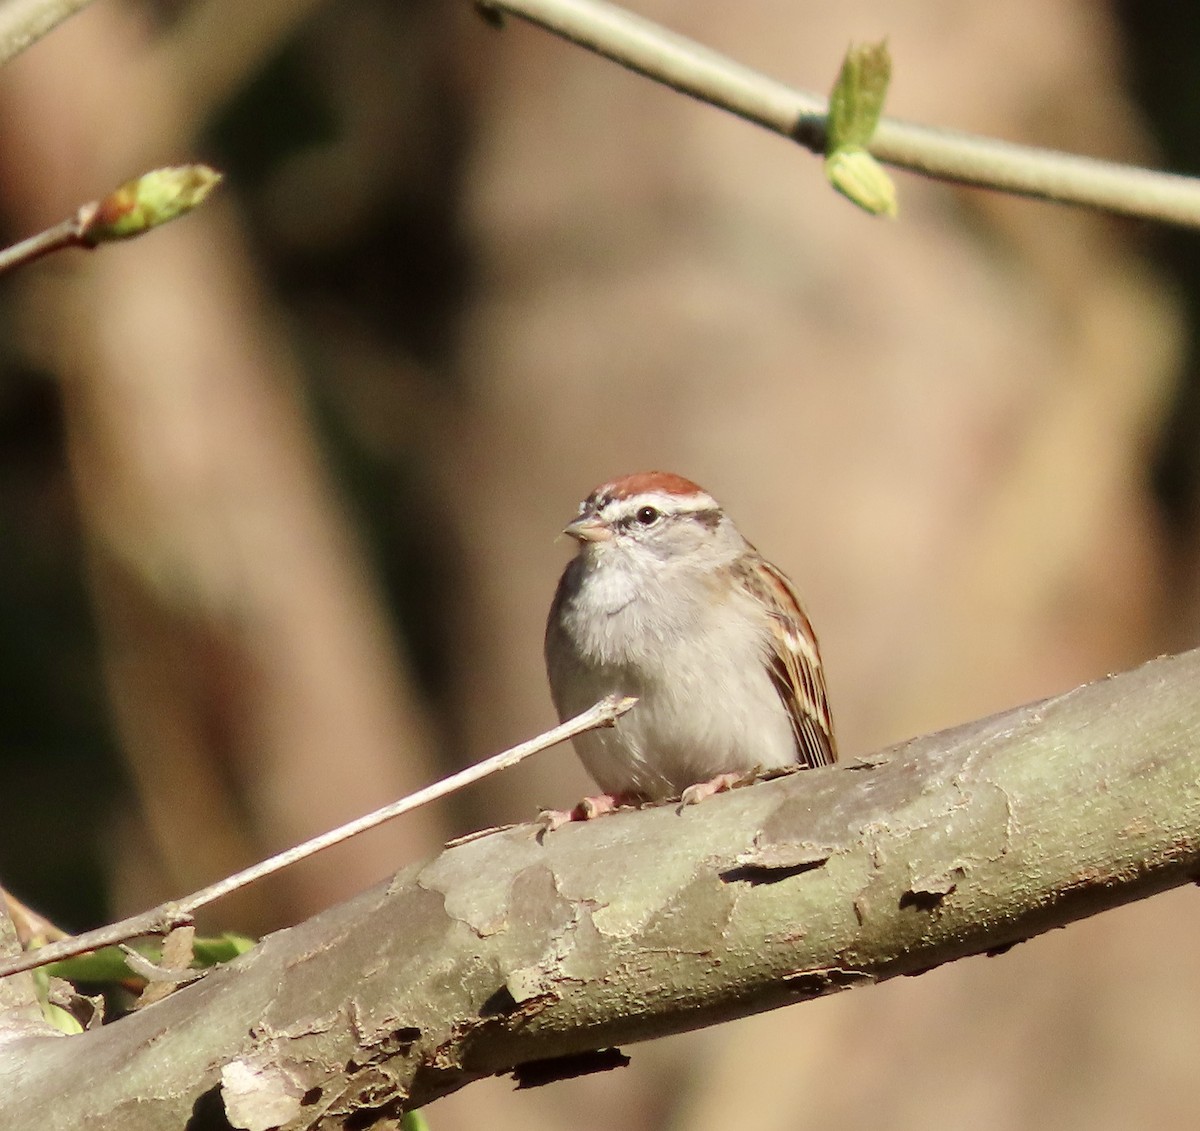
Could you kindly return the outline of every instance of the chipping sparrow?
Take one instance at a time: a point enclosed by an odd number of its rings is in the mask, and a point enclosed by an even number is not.
[[[608,693],[637,696],[638,704],[611,728],[589,732],[573,739],[578,755],[606,796],[581,803],[584,817],[627,800],[699,799],[761,769],[830,764],[837,758],[823,672],[813,629],[788,579],[754,549],[707,491],[679,475],[645,471],[597,487],[563,531],[580,543],[560,580],[546,625],[545,656],[552,696],[560,718],[571,717]]]

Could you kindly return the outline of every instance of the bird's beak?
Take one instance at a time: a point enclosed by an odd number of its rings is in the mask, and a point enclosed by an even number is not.
[[[581,543],[600,542],[610,540],[613,536],[610,527],[594,516],[576,518],[564,528],[563,532]]]

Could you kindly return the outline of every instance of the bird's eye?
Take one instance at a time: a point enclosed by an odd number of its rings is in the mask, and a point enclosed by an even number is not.
[[[636,518],[639,523],[644,526],[649,526],[656,522],[660,516],[660,512],[654,506],[642,506],[636,513]]]

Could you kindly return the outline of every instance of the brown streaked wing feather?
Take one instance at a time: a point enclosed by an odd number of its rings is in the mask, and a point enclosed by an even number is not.
[[[780,570],[759,556],[762,569],[747,571],[747,582],[772,612],[772,658],[771,675],[789,714],[799,750],[800,761],[809,767],[829,765],[836,761],[837,755],[824,675],[815,633],[790,581]]]

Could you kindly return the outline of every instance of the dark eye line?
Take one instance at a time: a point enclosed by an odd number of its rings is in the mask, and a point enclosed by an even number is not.
[[[661,521],[668,517],[667,513],[651,505],[645,505],[638,508],[634,513],[625,515],[618,520],[617,525],[622,529],[627,531],[636,528],[645,529],[656,525]]]
[[[636,528],[647,529],[669,519],[687,518],[713,530],[720,523],[722,515],[719,508],[706,509],[676,513],[664,511],[652,505],[646,504],[632,514],[628,514],[617,520],[617,526],[626,531]]]

